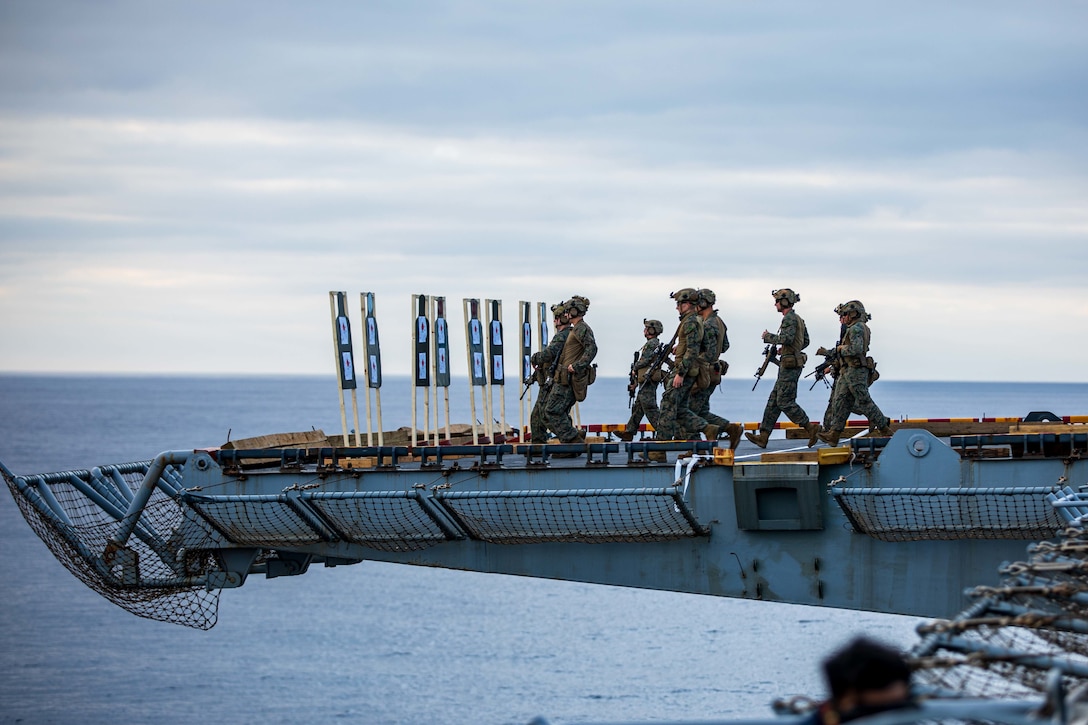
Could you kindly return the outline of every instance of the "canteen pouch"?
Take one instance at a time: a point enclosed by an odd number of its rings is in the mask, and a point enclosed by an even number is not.
[[[804,352],[800,352],[793,354],[785,354],[780,357],[780,367],[783,369],[803,368],[807,360],[807,356]]]
[[[576,401],[581,402],[587,398],[588,386],[594,382],[596,378],[596,366],[592,365],[584,372],[570,376],[570,385]]]
[[[716,373],[712,372],[712,364],[699,364],[695,382],[693,386],[695,390],[702,390],[712,386],[712,380]]]

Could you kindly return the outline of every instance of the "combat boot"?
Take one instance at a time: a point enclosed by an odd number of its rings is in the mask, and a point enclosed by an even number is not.
[[[761,430],[756,433],[745,433],[745,437],[751,442],[761,448],[766,448],[770,433],[766,431]]]
[[[894,432],[890,426],[890,423],[882,427],[877,429],[876,432],[877,436],[884,437],[891,437]]]
[[[838,444],[842,431],[840,430],[829,430],[817,433],[817,437],[822,441],[833,447]]]
[[[651,451],[647,451],[645,454],[648,460],[655,462],[667,463],[667,455],[666,451],[655,450]]]
[[[819,422],[810,422],[805,428],[809,434],[807,447],[811,448],[816,444],[821,427]]]
[[[719,426],[714,424],[707,424],[702,431],[707,441],[711,441],[716,440],[720,431]]]
[[[725,430],[728,436],[731,450],[735,450],[738,446],[744,431],[743,425],[738,423],[731,423],[726,426]]]
[[[616,432],[616,435],[621,441],[628,442],[632,441],[635,435],[635,432],[625,430],[623,431]]]

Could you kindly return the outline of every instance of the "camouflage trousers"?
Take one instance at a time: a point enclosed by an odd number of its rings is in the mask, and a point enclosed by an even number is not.
[[[547,428],[556,434],[561,443],[576,443],[581,442],[583,438],[579,431],[573,427],[570,412],[576,402],[573,389],[568,385],[562,385],[555,382],[545,404],[545,415]]]
[[[716,425],[723,429],[730,424],[729,420],[710,411],[710,399],[716,389],[715,385],[702,389],[692,389],[689,405],[697,420],[705,421],[703,425],[695,429],[684,429],[684,438],[698,438],[706,424]]]
[[[550,391],[553,386],[541,389],[532,409],[530,417],[530,434],[532,443],[543,443],[547,441],[548,437],[548,430],[546,418],[546,407],[547,401]]]
[[[654,428],[658,429],[659,409],[657,399],[657,391],[658,385],[648,381],[637,396],[632,406],[632,414],[624,429],[631,433],[636,433],[644,416]]]
[[[684,378],[683,384],[678,388],[673,388],[671,384],[671,378],[666,378],[666,388],[661,400],[657,428],[657,438],[665,440],[678,440],[689,431],[700,431],[708,425],[705,420],[697,416],[690,408],[690,397],[695,381],[695,377],[689,376]]]
[[[869,372],[866,367],[844,367],[840,373],[835,383],[831,399],[824,417],[824,429],[831,431],[843,431],[852,411],[866,417],[870,425],[877,428],[885,428],[890,422],[871,398],[869,394],[868,378]]]
[[[775,385],[768,398],[760,427],[762,431],[772,431],[780,415],[784,413],[790,421],[801,427],[806,427],[810,422],[809,415],[797,404],[798,385],[801,375],[802,367],[780,369]]]

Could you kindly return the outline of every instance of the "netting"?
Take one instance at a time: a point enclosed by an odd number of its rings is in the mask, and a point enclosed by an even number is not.
[[[1059,668],[1066,691],[1088,682],[1088,548],[1088,533],[1077,527],[1062,531],[1058,543],[1042,542],[1030,548],[1030,559],[1006,566],[1000,587],[978,587],[970,593],[978,600],[954,620],[932,622],[918,629],[925,637],[913,652],[917,681],[934,688],[976,697],[1019,697],[1046,692],[1048,671]]]
[[[438,491],[434,496],[473,537],[490,543],[513,544],[555,542],[574,542],[589,543],[662,541],[705,535],[709,532],[695,520],[676,487],[661,489],[646,489],[462,492]]]
[[[393,492],[312,493],[308,498],[309,503],[338,529],[348,541],[380,550],[393,551],[418,550],[449,539],[420,502],[416,492]]]
[[[261,547],[293,547],[342,540],[386,551],[418,550],[446,540],[447,536],[428,513],[414,491],[370,491],[366,492],[307,492],[293,498],[284,494],[235,496],[215,496],[184,494],[183,500],[209,522],[231,542],[239,545]]]
[[[331,540],[331,536],[322,534],[320,529],[305,519],[280,496],[248,496],[226,497],[197,496],[185,494],[184,501],[209,522],[232,543],[244,546],[268,547],[285,546],[303,546]]]
[[[218,568],[209,549],[198,546],[182,546],[168,535],[177,529],[184,515],[179,503],[157,488],[140,516],[136,529],[124,548],[111,553],[108,542],[118,532],[118,513],[123,514],[147,472],[150,461],[97,469],[12,479],[4,477],[26,521],[57,559],[84,584],[121,608],[142,617],[208,630],[217,622],[219,589],[208,591],[202,583],[193,583]],[[168,465],[161,478],[176,482],[180,473]]]
[[[1057,487],[975,488],[849,488],[832,487],[831,492],[856,531],[880,540],[896,542],[926,540],[977,539],[1008,539],[1037,540],[1052,537],[1064,523],[1046,499],[1046,494],[1056,491]]]

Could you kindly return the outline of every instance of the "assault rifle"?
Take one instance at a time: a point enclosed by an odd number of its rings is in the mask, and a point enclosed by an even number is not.
[[[810,387],[810,392],[819,382],[823,382],[827,388],[831,388],[831,383],[827,379],[827,372],[833,366],[835,361],[838,357],[836,353],[832,353],[825,361],[817,365],[814,370],[804,377],[815,376],[814,381]],[[819,349],[824,351],[824,348]]]
[[[534,381],[540,384],[540,397],[545,396],[552,386],[554,380],[554,376],[557,369],[561,351],[561,348],[555,355],[551,365],[546,374],[542,375],[542,372],[540,368],[535,369],[523,382],[525,386],[519,399],[520,401],[528,391]]]
[[[837,345],[841,345],[846,334],[847,325],[840,325],[840,337],[836,346],[829,350],[821,346],[817,351],[817,354],[824,356],[826,360],[816,366],[813,371],[804,377],[815,376],[814,381],[810,387],[811,391],[819,382],[823,382],[827,388],[831,388],[831,384],[826,377],[828,370],[833,368],[839,360],[839,354]]]
[[[528,375],[523,381],[524,387],[519,397],[519,401],[523,399],[530,388],[532,384],[536,378],[536,370]]]
[[[636,396],[637,386],[637,375],[636,368],[640,355],[640,351],[636,351],[629,372],[629,383],[628,387],[629,393],[629,400],[628,407],[632,408]]]
[[[760,380],[768,368],[769,364],[773,363],[777,365],[779,364],[777,357],[777,347],[773,344],[767,344],[763,351],[764,359],[760,367],[755,374],[755,382],[752,389],[754,391]]]

